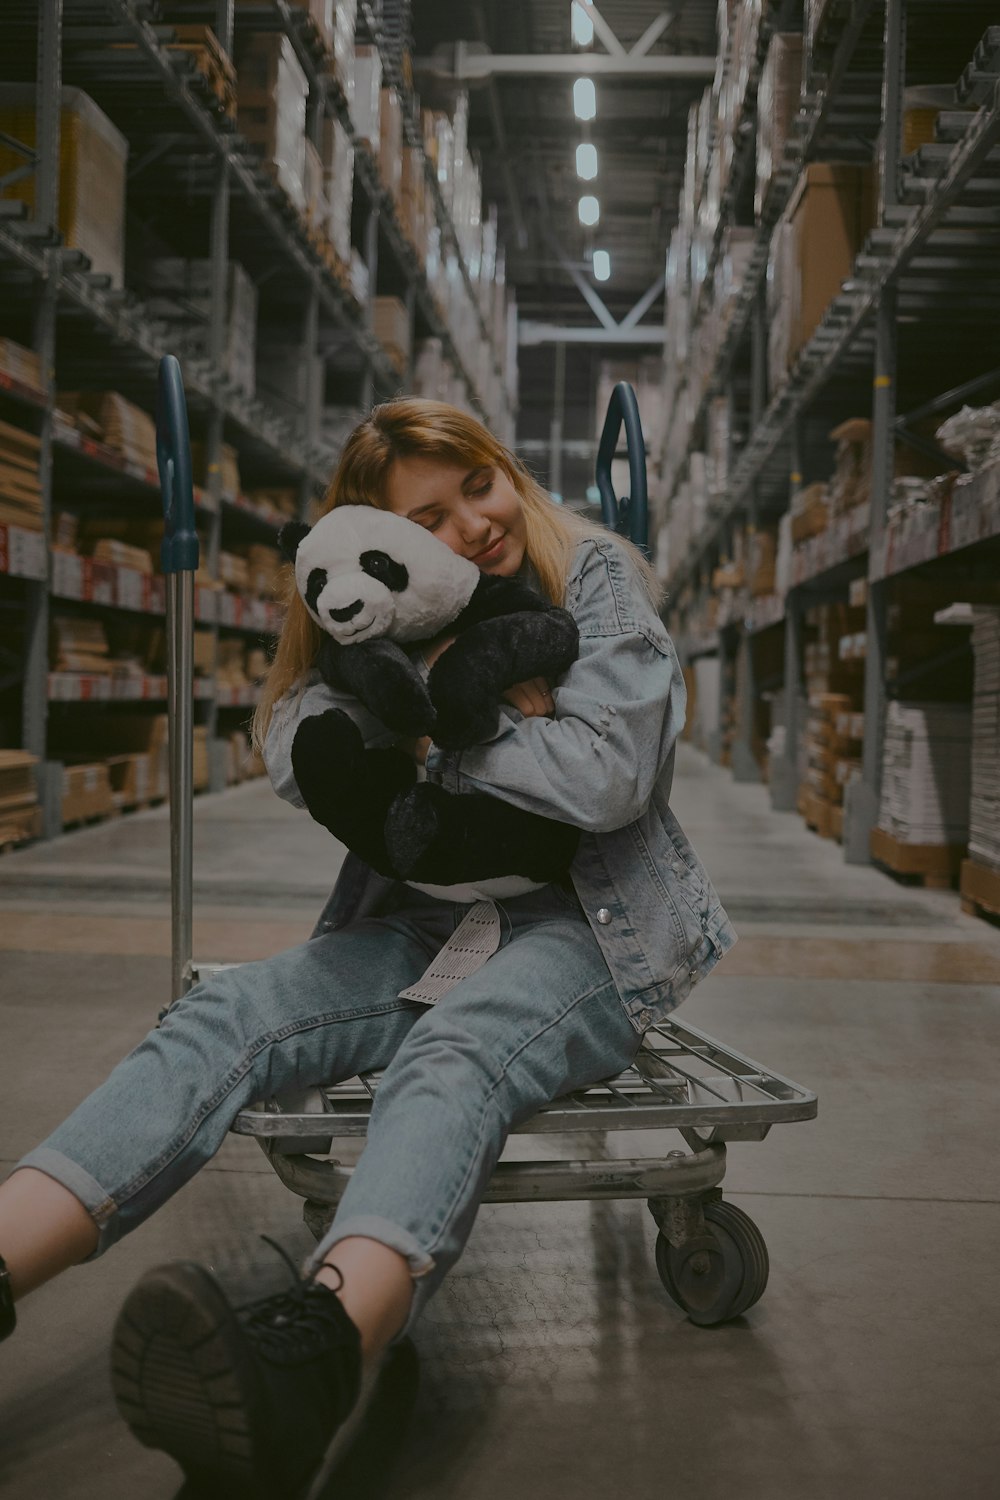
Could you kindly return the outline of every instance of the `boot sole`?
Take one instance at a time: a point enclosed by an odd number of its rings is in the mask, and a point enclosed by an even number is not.
[[[221,1484],[255,1500],[275,1495],[270,1467],[253,1436],[266,1430],[265,1398],[238,1321],[212,1276],[195,1263],[179,1263],[148,1274],[126,1299],[115,1326],[112,1350],[112,1388],[121,1415],[141,1444],[169,1453],[193,1481]]]

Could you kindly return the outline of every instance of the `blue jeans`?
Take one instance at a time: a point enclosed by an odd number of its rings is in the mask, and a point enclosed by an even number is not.
[[[615,1075],[630,1064],[640,1044],[581,908],[571,894],[552,886],[499,903],[502,945],[481,970],[456,985],[432,1008],[397,996],[420,976],[469,908],[409,891],[396,909],[311,940],[274,958],[225,970],[195,987],[49,1138],[17,1165],[37,1168],[66,1186],[91,1213],[99,1229],[98,1255],[150,1215],[217,1153],[238,1111],[271,1094],[346,1079],[363,1070],[386,1069],[374,1102],[364,1151],[310,1268],[347,1236],[370,1236],[408,1259],[415,1293],[406,1333],[465,1247],[481,1200],[511,1128],[571,1089]]]

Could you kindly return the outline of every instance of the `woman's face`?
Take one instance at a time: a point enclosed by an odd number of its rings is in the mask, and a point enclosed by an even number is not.
[[[496,465],[473,468],[415,456],[395,459],[389,472],[386,493],[387,508],[424,526],[454,552],[474,562],[483,572],[509,578],[518,572],[524,557],[526,542],[526,524],[522,500],[502,469]]]

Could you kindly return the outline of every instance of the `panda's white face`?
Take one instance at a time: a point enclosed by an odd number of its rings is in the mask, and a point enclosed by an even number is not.
[[[438,634],[466,606],[480,579],[479,569],[467,559],[457,556],[419,525],[393,513],[366,506],[340,506],[323,516],[299,543],[295,555],[296,585],[309,611],[320,627],[344,645],[387,635],[397,641],[426,640]]]

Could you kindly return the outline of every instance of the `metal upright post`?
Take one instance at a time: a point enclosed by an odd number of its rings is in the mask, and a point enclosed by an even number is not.
[[[549,492],[562,495],[563,426],[564,422],[566,347],[564,342],[558,341],[555,346],[553,401],[553,413],[550,430]]]
[[[312,497],[313,475],[312,462],[320,434],[321,410],[325,402],[325,365],[319,357],[319,271],[312,275],[303,320],[303,344],[305,361],[303,443],[306,462],[300,487],[299,510],[300,519],[306,520],[308,507]]]
[[[866,649],[864,687],[864,734],[861,779],[845,788],[844,855],[848,864],[870,863],[870,836],[878,818],[881,786],[885,709],[886,614],[886,582],[869,580],[866,613]],[[876,314],[876,343],[873,403],[873,453],[870,512],[870,559],[881,556],[881,539],[884,533],[894,473],[897,360],[897,286],[892,282],[884,290]],[[898,202],[906,44],[906,0],[887,0],[884,39],[883,123],[881,165],[880,221],[884,224],[887,211]]]
[[[783,697],[784,701],[785,750],[783,755],[772,760],[769,779],[772,808],[781,811],[796,811],[798,797],[798,712],[801,684],[802,610],[797,590],[792,589],[785,599],[784,677]],[[802,484],[803,444],[801,421],[796,419],[792,427],[792,444],[789,501]]]
[[[25,749],[38,757],[38,793],[44,837],[53,837],[61,831],[61,764],[47,761],[49,576],[45,580],[25,582],[25,647],[22,707],[22,740]],[[55,231],[58,220],[59,170],[61,115],[61,77],[62,0],[50,0],[40,7],[37,55],[35,206],[37,222]],[[46,544],[47,576],[51,568],[52,462],[53,415],[55,404],[56,327],[60,269],[60,249],[51,247],[44,251],[44,274],[34,324],[34,346],[40,360],[42,384],[46,399],[41,418],[39,464],[43,536]]]
[[[214,376],[220,375],[224,362],[228,319],[230,179],[228,163],[223,159],[217,164],[210,219],[210,270],[209,355]],[[209,415],[206,433],[206,482],[212,505],[208,542],[208,565],[213,576],[218,578],[222,523],[222,452],[224,421],[221,394],[217,389],[215,401]],[[209,752],[209,790],[220,791],[225,787],[227,757],[223,749],[217,746],[218,704],[213,696],[206,705]],[[214,658],[218,657],[219,627],[215,622],[212,627],[215,641]]]
[[[405,297],[405,305],[407,316],[408,340],[408,353],[406,365],[405,382],[406,395],[412,394],[415,375],[416,353],[415,347],[416,343],[415,324],[416,320],[416,282],[412,279],[407,282]]]
[[[379,210],[377,205],[372,205],[367,216],[364,239],[365,259],[368,271],[368,299],[365,311],[365,323],[369,332],[373,334],[374,320],[374,304],[377,288]],[[361,403],[366,414],[374,402],[374,372],[371,359],[367,359],[363,377]]]

